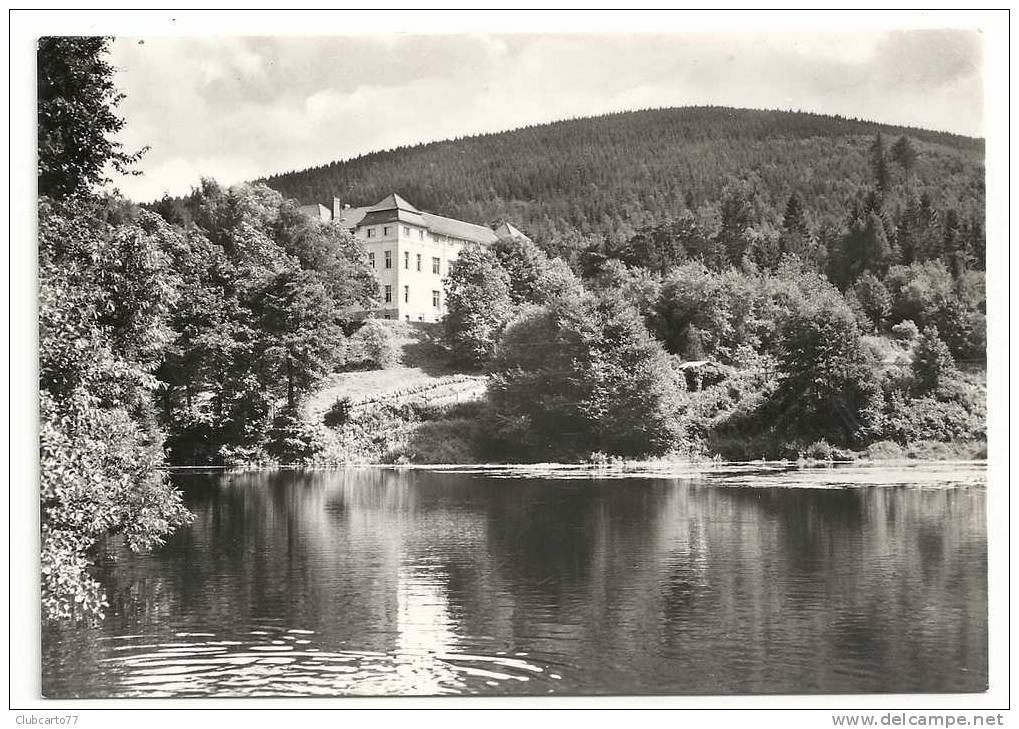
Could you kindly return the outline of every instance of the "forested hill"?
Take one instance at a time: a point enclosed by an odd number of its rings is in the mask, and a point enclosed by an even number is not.
[[[844,221],[847,212],[873,185],[869,148],[879,132],[890,146],[899,136],[908,136],[918,154],[912,168],[897,178],[885,198],[886,211],[905,206],[907,199],[927,193],[936,209],[954,209],[964,218],[982,218],[984,201],[983,140],[950,134],[805,113],[706,107],[689,107],[620,113],[373,153],[315,168],[272,176],[263,181],[287,196],[304,202],[329,202],[334,195],[350,205],[370,205],[394,190],[424,209],[463,219],[491,224],[507,219],[515,222],[540,241],[575,234],[605,236],[610,242],[628,239],[638,228],[677,218],[687,209],[711,219],[726,186],[741,182],[754,193],[762,222],[779,224],[787,198],[794,193],[802,200],[809,223],[815,228]]]

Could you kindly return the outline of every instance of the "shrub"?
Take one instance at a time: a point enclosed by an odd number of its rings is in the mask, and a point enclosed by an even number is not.
[[[907,341],[913,341],[917,339],[919,335],[919,331],[917,326],[912,320],[906,319],[892,326],[891,330],[896,339]]]
[[[851,450],[846,448],[833,447],[831,457],[832,461],[839,462],[849,462],[857,460],[858,454]]]
[[[349,397],[343,397],[336,400],[323,417],[323,423],[329,427],[335,427],[343,425],[348,421],[352,408],[352,404]]]
[[[385,457],[387,461],[399,463],[457,464],[474,463],[479,461],[479,443],[481,426],[476,420],[457,418],[455,419],[424,422],[415,427],[405,443],[397,447]]]
[[[984,313],[968,309],[959,300],[951,299],[930,319],[937,328],[941,337],[952,353],[962,359],[975,360],[983,360],[986,352],[986,317]]]
[[[893,441],[883,440],[871,444],[867,447],[866,452],[867,457],[871,460],[900,460],[906,457],[906,453],[900,445]]]
[[[986,442],[978,439],[970,441],[947,443],[932,441],[921,441],[909,444],[906,450],[906,456],[910,459],[933,461],[934,460],[965,460],[986,459],[987,455]]]
[[[811,460],[828,461],[832,460],[832,447],[826,440],[822,439],[807,446],[801,454],[802,457]]]
[[[954,377],[956,371],[954,361],[947,345],[939,338],[937,329],[933,326],[928,326],[923,332],[918,342],[914,356],[912,368],[914,391],[918,394],[938,393],[950,378]]]
[[[284,408],[274,417],[266,449],[268,454],[283,464],[306,463],[322,449],[323,440],[321,431],[313,425],[304,421],[295,410]]]
[[[267,463],[269,459],[265,448],[260,445],[242,444],[224,444],[219,446],[216,452],[215,464],[238,467],[243,466],[259,466]]]
[[[352,356],[358,356],[364,361],[369,362],[379,369],[383,369],[391,367],[398,363],[399,353],[392,330],[376,319],[368,319],[351,338],[351,344]]]
[[[980,412],[972,412],[959,402],[946,402],[930,397],[907,399],[895,394],[889,400],[882,429],[884,437],[905,444],[921,440],[944,441],[964,440],[984,437],[986,429],[985,419]]]

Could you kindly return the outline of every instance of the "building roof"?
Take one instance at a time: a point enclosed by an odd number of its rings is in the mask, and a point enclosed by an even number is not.
[[[367,212],[375,212],[395,210],[402,210],[407,212],[421,214],[419,210],[397,194],[393,193],[377,203],[367,208]]]
[[[469,240],[484,244],[494,243],[498,238],[495,232],[487,227],[425,212],[420,215],[431,232],[451,237]]]
[[[522,239],[530,241],[529,237],[509,222],[505,222],[495,229],[495,234],[500,238],[507,238]]]
[[[366,215],[369,207],[349,207],[338,209],[333,221],[344,227],[352,229],[358,225]]]
[[[421,211],[397,194],[393,193],[371,206],[359,207],[341,207],[338,200],[334,199],[333,212],[333,221],[345,228],[352,230],[362,225],[372,225],[399,221],[424,227],[434,234],[486,244],[494,243],[499,237],[512,236],[526,237],[522,232],[507,223],[503,223],[498,232],[487,227]],[[315,206],[304,206],[310,213]]]
[[[322,221],[327,221],[331,218],[332,212],[329,208],[319,203],[315,203],[313,204],[299,206],[299,210],[306,215],[317,218]]]

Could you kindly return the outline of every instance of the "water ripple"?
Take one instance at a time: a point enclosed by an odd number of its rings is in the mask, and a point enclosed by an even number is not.
[[[135,643],[132,636],[110,636],[110,642],[124,642],[110,647],[112,654],[100,661],[121,675],[119,696],[165,696],[348,695],[469,693],[509,682],[520,684],[536,681],[558,682],[563,677],[525,654],[498,655],[410,650],[387,652],[356,649],[333,651],[311,646],[315,631],[288,628],[285,632],[247,631],[246,635],[265,639],[257,642],[225,639],[208,632],[199,635],[213,640],[184,643]],[[186,635],[197,637],[195,633],[177,632],[174,637]]]

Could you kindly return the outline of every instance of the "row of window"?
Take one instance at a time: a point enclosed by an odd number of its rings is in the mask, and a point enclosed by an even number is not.
[[[392,303],[393,299],[392,285],[384,285],[384,303]],[[439,308],[440,304],[440,292],[436,290],[432,290],[432,306],[435,308]],[[409,303],[409,286],[405,285],[403,288],[403,299],[404,303]]]
[[[372,238],[376,237],[377,229],[375,228],[366,228],[366,235],[368,238]],[[391,231],[396,226],[390,226],[382,226],[382,236],[389,236]],[[411,228],[407,226],[403,226],[403,232],[406,237],[411,237]],[[419,240],[425,240],[425,231],[422,229],[417,229]]]
[[[420,314],[416,317],[418,321],[424,321],[424,315]],[[384,313],[383,316],[384,319],[389,319],[393,318],[387,313]],[[411,319],[410,315],[406,313],[405,318],[406,321],[410,321]],[[434,318],[436,322],[440,321],[440,317],[437,313]]]
[[[432,233],[432,238],[435,242],[452,244],[463,245],[469,245],[471,241],[464,239],[454,237],[436,233]]]
[[[386,250],[384,253],[384,269],[392,269],[392,251]],[[434,256],[431,260],[432,264],[432,274],[440,274],[441,264],[440,258]],[[410,252],[404,251],[403,268],[409,270],[410,266]],[[422,269],[422,254],[416,254],[416,270],[420,272]],[[374,252],[369,252],[369,262],[372,268],[376,267]]]
[[[437,242],[464,245],[468,244],[470,241],[437,233],[431,233],[431,239]],[[378,228],[370,227],[365,229],[366,238],[374,238],[379,237],[379,232]],[[389,236],[396,226],[389,225],[381,226],[381,237]],[[426,231],[422,229],[415,229],[418,235],[418,239],[422,241],[426,240]],[[405,237],[412,237],[412,229],[407,226],[403,226],[403,233]]]

